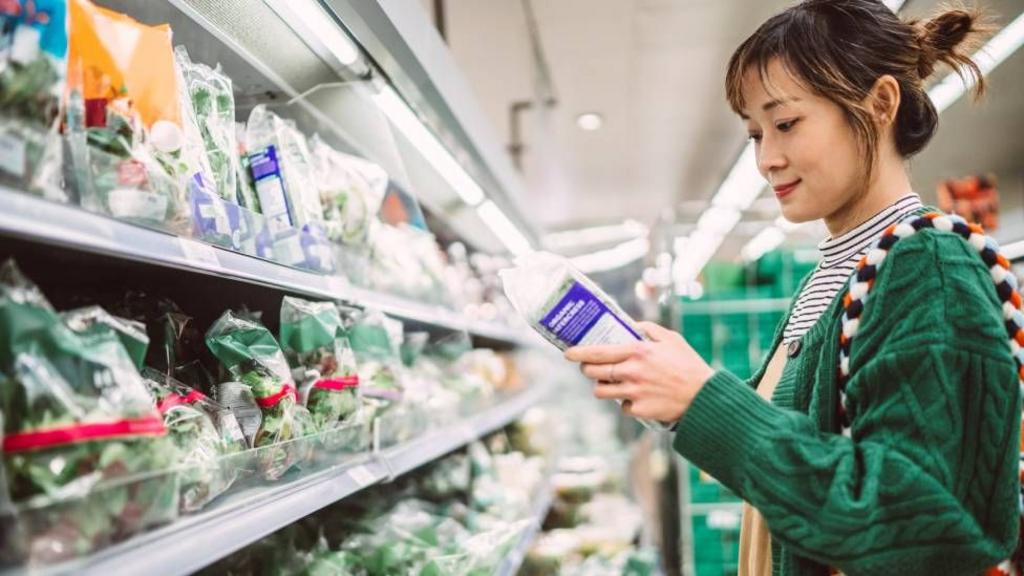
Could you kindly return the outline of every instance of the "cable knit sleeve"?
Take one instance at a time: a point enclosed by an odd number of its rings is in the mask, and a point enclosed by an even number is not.
[[[676,450],[739,494],[764,514],[773,538],[798,555],[836,568],[848,575],[977,574],[1008,556],[1016,542],[1018,529],[1018,454],[1020,431],[1020,391],[992,283],[983,264],[958,237],[926,232],[898,243],[881,269],[851,353],[851,374],[847,390],[852,429],[850,437],[819,431],[808,415],[772,406],[729,372],[719,372],[702,389],[679,424],[675,440]]]

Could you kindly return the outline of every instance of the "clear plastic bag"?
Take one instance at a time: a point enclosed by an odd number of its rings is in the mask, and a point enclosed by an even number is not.
[[[146,368],[143,372],[147,385],[157,401],[157,407],[162,415],[170,437],[181,453],[180,465],[180,506],[182,512],[195,512],[231,487],[238,475],[238,468],[226,464],[225,456],[242,452],[246,447],[245,440],[237,423],[227,414],[226,410],[201,393],[172,378],[154,370]],[[214,417],[220,424],[219,428],[215,423]]]
[[[360,408],[359,378],[354,354],[349,344],[342,318],[337,307],[332,302],[316,302],[285,296],[282,301],[280,316],[280,340],[293,367],[302,372],[301,397],[309,411],[317,429],[323,431],[331,429],[356,417]]]
[[[173,476],[111,489],[102,503],[80,503],[77,499],[94,490],[102,490],[121,479],[174,466],[178,458],[177,448],[167,439],[165,427],[138,372],[115,331],[106,324],[91,324],[76,331],[61,321],[39,290],[20,274],[11,260],[0,269],[0,365],[11,377],[3,384],[2,409],[5,415],[4,464],[12,498],[19,506],[43,507],[19,533],[18,541],[10,549],[34,561],[47,562],[90,551],[110,540],[123,537],[175,518],[178,510],[177,477]],[[48,505],[68,500],[68,505]]]
[[[317,134],[310,139],[310,144],[323,211],[323,218],[326,223],[329,237],[333,240],[349,245],[362,245],[367,242],[371,226],[375,222],[387,189],[388,175],[380,166],[360,158],[342,153],[328,146]]]
[[[305,137],[290,123],[268,110],[265,105],[257,105],[250,114],[246,131],[246,146],[249,151],[250,168],[262,212],[270,221],[275,238],[287,233],[289,228],[301,228],[308,223],[321,221],[323,209],[320,203],[319,190],[315,181],[313,164]]]
[[[184,46],[178,46],[174,49],[176,62],[185,83],[184,97],[188,98],[187,109],[193,111],[195,121],[209,166],[206,173],[211,175],[219,198],[237,203],[237,173],[238,169],[237,146],[235,139],[235,106],[231,79],[221,72],[219,67],[215,69],[191,60]]]
[[[273,335],[259,323],[227,311],[211,326],[206,335],[207,346],[234,378],[251,391],[260,408],[262,419],[253,441],[254,448],[283,444],[278,448],[261,451],[261,469],[268,480],[276,480],[291,468],[309,459],[309,442],[288,442],[315,432],[309,413],[298,401],[298,393],[283,353]]]
[[[365,398],[375,399],[385,407],[401,401],[403,392],[402,371],[400,352],[402,333],[402,324],[376,310],[368,310],[357,318],[349,331],[349,340],[356,357],[361,390]]]

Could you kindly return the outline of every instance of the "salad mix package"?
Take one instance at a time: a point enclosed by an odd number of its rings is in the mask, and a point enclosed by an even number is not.
[[[142,372],[147,386],[155,398],[157,408],[162,416],[169,435],[181,455],[179,463],[180,501],[181,512],[185,513],[199,510],[230,487],[239,473],[239,468],[224,457],[242,452],[247,448],[240,428],[230,413],[201,392],[155,370],[146,368]]]
[[[253,439],[253,448],[264,448],[259,457],[264,475],[271,480],[277,479],[290,469],[308,459],[308,444],[299,440],[315,431],[308,411],[299,402],[298,392],[285,357],[277,341],[265,327],[256,321],[227,310],[206,332],[206,344],[212,353],[238,382],[251,393],[261,412],[261,421]]]
[[[337,307],[332,302],[313,302],[285,295],[282,302],[280,317],[280,341],[293,368],[300,373],[301,391],[300,395],[309,411],[317,430],[328,430],[357,417],[360,403],[359,381],[354,354],[349,344],[345,327]]]
[[[60,184],[51,181],[60,176],[62,161],[60,137],[57,133],[60,107],[65,85],[68,42],[68,7],[65,0],[13,0],[0,3],[0,153],[0,183],[19,187],[55,200],[67,201]]]
[[[178,487],[176,474],[151,474],[174,467],[179,455],[135,365],[115,328],[101,322],[64,322],[37,288],[21,274],[12,260],[0,267],[0,367],[3,371],[0,405],[4,414],[3,462],[11,500],[26,511],[21,538],[17,538],[12,549],[34,561],[46,562],[89,551],[101,545],[175,518],[178,510]],[[84,498],[92,493],[103,493],[103,499]],[[134,480],[149,475],[147,481]]]
[[[387,190],[388,175],[380,166],[366,160],[337,151],[325,143],[317,134],[309,140],[323,211],[323,216],[330,239],[349,245],[364,245],[368,240],[369,234]]]

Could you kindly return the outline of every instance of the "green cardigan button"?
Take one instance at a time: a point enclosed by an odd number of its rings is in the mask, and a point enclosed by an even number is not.
[[[789,343],[787,347],[787,354],[789,358],[793,358],[797,357],[801,349],[801,340],[796,340]]]

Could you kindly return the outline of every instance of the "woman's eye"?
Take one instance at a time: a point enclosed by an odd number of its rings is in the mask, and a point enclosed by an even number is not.
[[[760,142],[763,136],[759,133],[751,133],[747,135],[749,139],[754,142]]]
[[[800,119],[793,119],[793,120],[782,122],[777,124],[776,128],[782,132],[787,132],[792,129],[799,120]]]

